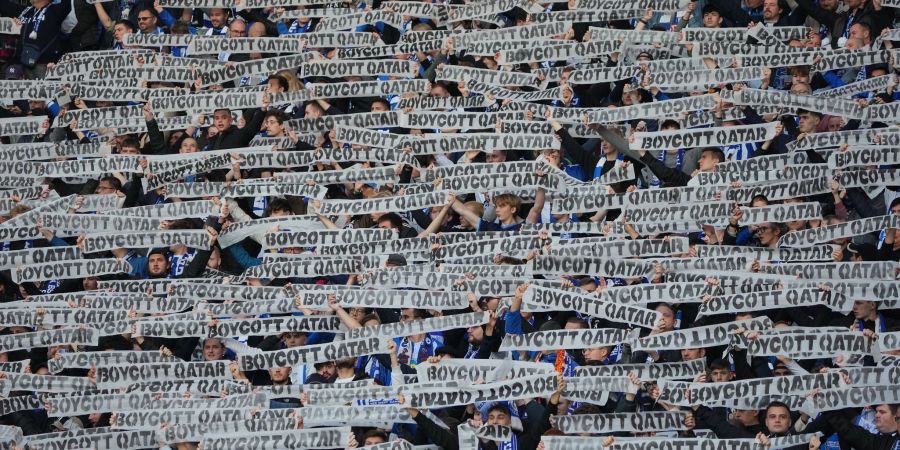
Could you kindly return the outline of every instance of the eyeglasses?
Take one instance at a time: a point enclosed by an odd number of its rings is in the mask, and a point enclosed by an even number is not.
[[[138,20],[141,21],[147,21],[152,19],[154,17],[150,16],[148,17],[138,17]]]

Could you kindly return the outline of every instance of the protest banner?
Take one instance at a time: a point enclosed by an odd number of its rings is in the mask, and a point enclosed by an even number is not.
[[[377,353],[382,353],[386,351],[384,341],[377,338],[365,338],[361,339],[347,340],[327,344],[315,345],[265,352],[254,354],[240,355],[238,361],[242,370],[255,370],[279,367],[293,366],[299,363],[314,363],[361,356]]]

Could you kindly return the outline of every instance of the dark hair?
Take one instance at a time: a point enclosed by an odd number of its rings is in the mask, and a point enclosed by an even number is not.
[[[679,129],[681,128],[679,123],[675,120],[671,119],[665,119],[661,124],[659,128],[662,130],[669,128]]]
[[[364,324],[372,320],[377,320],[380,324],[381,320],[380,317],[375,313],[369,313],[365,315],[364,315],[362,319],[360,320],[360,324]]]
[[[265,114],[264,121],[269,119],[267,118],[271,117],[273,117],[280,123],[278,124],[283,124],[287,119],[287,117],[285,113],[279,110],[274,110],[269,112]]]
[[[119,146],[120,152],[122,148],[134,148],[140,150],[141,148],[140,143],[137,138],[130,136],[126,136],[122,141]]]
[[[278,84],[283,90],[287,90],[289,89],[289,85],[288,80],[283,77],[279,75],[270,75],[267,80],[267,82],[270,81],[275,80]]]
[[[371,102],[373,106],[377,103],[380,103],[384,105],[387,110],[391,110],[390,103],[390,102],[385,99],[381,98],[377,98]]]
[[[114,26],[117,25],[123,25],[125,26],[129,29],[133,31],[135,30],[135,25],[129,20],[125,19],[121,19],[114,22]]]
[[[513,416],[512,415],[508,407],[502,403],[498,402],[497,402],[488,409],[487,413],[490,414],[490,412],[495,411],[499,411],[509,416]]]
[[[797,116],[803,115],[804,114],[808,114],[818,118],[818,119],[822,119],[823,118],[823,114],[821,112],[813,111],[801,108],[798,108],[797,112]]]
[[[400,230],[403,226],[403,219],[397,214],[392,212],[382,215],[377,221],[377,223],[385,222],[386,221],[390,222],[391,227]]]
[[[792,412],[789,406],[786,404],[782,402],[778,401],[774,401],[770,403],[769,404],[765,410],[766,414],[768,414],[769,410],[773,408],[778,408],[776,407],[784,408],[788,413],[789,416]]]
[[[725,360],[720,358],[715,360],[711,363],[709,365],[710,372],[717,370],[730,370],[730,364]]]
[[[377,429],[373,429],[368,431],[363,435],[363,441],[371,437],[376,437],[383,440],[383,442],[388,442],[388,435],[383,432]]]
[[[265,212],[266,217],[270,216],[275,211],[289,211],[293,213],[293,209],[290,204],[286,199],[276,198],[271,201],[268,206]]]
[[[99,182],[104,182],[104,181],[108,183],[119,192],[122,188],[122,184],[121,181],[117,178],[113,176],[107,176],[100,179]]]
[[[589,328],[588,323],[584,320],[576,316],[570,316],[567,320],[567,324],[569,323],[577,325],[579,329],[584,329]]]
[[[720,163],[725,161],[725,157],[724,153],[720,148],[714,147],[708,147],[701,150],[701,155],[704,153],[712,153],[713,157],[717,159]]]

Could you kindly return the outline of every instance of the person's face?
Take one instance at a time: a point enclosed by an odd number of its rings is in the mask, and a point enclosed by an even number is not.
[[[484,336],[484,329],[480,326],[475,326],[468,328],[467,332],[468,336],[468,342],[471,344],[476,345],[480,344],[483,340]]]
[[[820,0],[819,4],[821,8],[828,11],[832,11],[836,10],[838,2],[838,0]]]
[[[246,36],[247,30],[246,24],[241,20],[235,20],[229,27],[228,33],[229,37],[242,37]]]
[[[208,268],[219,270],[218,269],[221,265],[221,255],[220,251],[216,248],[211,251],[209,259],[207,263]]]
[[[771,432],[777,434],[781,434],[785,433],[789,430],[791,423],[790,415],[788,410],[782,407],[774,407],[768,409],[766,415],[766,428]]]
[[[327,362],[322,364],[316,372],[327,378],[333,377],[336,372],[336,367],[334,362]]]
[[[224,344],[220,340],[216,339],[207,339],[203,345],[203,356],[205,361],[214,361],[219,360],[223,358],[226,350]]]
[[[365,315],[365,309],[361,308],[350,308],[348,312],[350,316],[354,318],[358,322],[362,320],[362,319]]]
[[[214,113],[213,119],[215,127],[221,132],[231,127],[233,122],[233,118],[230,111],[224,110],[219,110]]]
[[[703,15],[703,26],[706,28],[717,28],[721,25],[722,19],[721,15],[717,12],[709,12]]]
[[[269,370],[270,377],[273,383],[278,384],[284,383],[288,382],[292,369],[289,367],[282,367],[278,368],[273,368]]]
[[[114,37],[115,41],[121,43],[125,34],[131,33],[131,30],[123,24],[116,24],[114,27]]]
[[[109,181],[105,180],[99,183],[95,191],[95,194],[116,194],[117,190]]]
[[[505,152],[499,151],[494,152],[486,154],[486,162],[491,163],[498,163],[506,161],[506,156]]]
[[[269,136],[275,137],[280,136],[284,133],[284,127],[275,116],[270,116],[265,120],[264,124],[266,128],[267,134]]]
[[[543,152],[544,159],[548,164],[554,167],[560,167],[561,159],[560,155],[560,151],[556,150],[551,150]]]
[[[130,146],[126,146],[128,147],[120,147],[119,150],[119,154],[124,155],[140,155],[140,150],[136,147]]]
[[[778,5],[778,0],[764,0],[763,7],[763,16],[766,21],[777,21],[779,17],[781,11]]]
[[[707,151],[701,154],[698,162],[698,166],[700,170],[705,172],[712,171],[718,163],[718,158],[714,157],[712,152]]]
[[[884,433],[892,433],[896,431],[898,427],[898,424],[888,404],[877,405],[875,412],[875,425],[879,432]]]
[[[491,425],[495,425],[510,426],[511,420],[509,413],[504,412],[499,410],[491,410],[488,415],[488,419],[487,424]]]
[[[306,335],[302,333],[290,332],[284,334],[283,339],[286,347],[292,348],[293,347],[299,347],[305,345],[308,339]]]
[[[682,361],[690,361],[699,359],[703,357],[704,353],[703,349],[692,348],[694,349],[682,349],[680,352]]]
[[[609,354],[609,349],[605,347],[599,347],[597,348],[592,348],[584,349],[583,353],[585,361],[590,362],[600,362],[606,359]]]
[[[665,331],[670,331],[674,329],[675,323],[675,315],[673,310],[669,306],[665,305],[659,305],[655,310],[660,313],[662,321],[661,329]]]
[[[876,309],[875,306],[875,302],[858,300],[853,303],[852,312],[856,319],[864,319],[868,317],[873,314]]]
[[[430,95],[433,97],[441,97],[441,98],[450,96],[450,94],[443,85],[437,85],[431,88]]]
[[[138,16],[138,26],[140,30],[147,33],[155,31],[156,25],[156,18],[153,14],[148,11],[141,11]]]
[[[385,442],[383,438],[379,436],[368,436],[364,441],[363,445],[366,446],[374,445],[383,443]]]
[[[98,289],[98,282],[99,280],[95,277],[86,277],[88,278],[84,278],[83,283],[84,290],[94,290]]]
[[[791,93],[797,95],[811,95],[811,88],[806,82],[798,81],[792,84],[790,90]]]
[[[214,9],[209,12],[209,16],[211,25],[215,28],[220,28],[225,25],[227,19],[227,15],[224,9]]]
[[[851,10],[855,9],[861,6],[864,2],[864,0],[844,0],[844,4]]]
[[[198,151],[198,144],[196,140],[192,138],[187,138],[182,141],[179,149],[179,153],[193,153]]]
[[[849,31],[849,36],[852,38],[858,38],[863,40],[867,42],[870,36],[869,35],[868,29],[864,27],[857,23],[852,25]]]
[[[507,221],[511,219],[515,213],[515,207],[511,205],[502,204],[504,205],[495,205],[495,213],[497,218],[501,221]]]
[[[373,102],[371,106],[371,112],[385,112],[389,110],[388,106],[387,108],[384,103],[379,101],[380,102]]]
[[[754,425],[758,422],[758,415],[757,411],[753,410],[741,410],[739,409],[734,411],[734,418],[737,422],[746,427]]]
[[[716,369],[711,372],[710,376],[711,382],[718,383],[731,381],[731,371],[724,369]]]
[[[829,118],[828,126],[828,130],[829,132],[833,132],[840,131],[842,127],[842,119],[843,118],[834,116]]]
[[[267,85],[270,92],[278,93],[280,92],[284,92],[284,91],[280,84],[277,80],[268,80]]]
[[[401,310],[400,321],[403,322],[407,322],[412,321],[416,318],[415,317],[413,309],[409,308],[408,308]]]
[[[321,111],[317,108],[310,104],[307,104],[304,109],[306,118],[318,118],[322,116]]]
[[[776,228],[773,224],[769,223],[765,223],[757,227],[756,235],[760,242],[763,246],[767,246],[771,245],[776,242],[779,236]]]
[[[163,254],[154,253],[149,256],[148,261],[148,273],[152,276],[160,276],[164,275],[167,271],[168,267],[168,261]]]

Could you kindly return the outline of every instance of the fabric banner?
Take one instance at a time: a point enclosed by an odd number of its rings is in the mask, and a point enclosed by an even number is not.
[[[830,290],[812,289],[786,289],[773,291],[712,297],[700,305],[698,312],[698,317],[718,314],[752,312],[788,308],[797,308],[818,305],[824,305],[835,311],[849,312],[853,302],[846,297]]]
[[[473,386],[468,388],[422,391],[407,394],[406,399],[410,407],[419,408],[429,408],[465,405],[472,403],[503,400],[510,401],[536,397],[543,397],[551,395],[556,389],[556,375],[536,375],[538,376],[525,377],[512,381],[506,381]]]
[[[222,435],[266,431],[284,431],[295,430],[297,426],[297,420],[293,418],[288,418],[261,420],[255,418],[247,420],[228,422],[199,423],[191,424],[174,424],[156,432],[156,441],[168,444],[187,442],[199,442],[205,435]]]
[[[728,186],[734,183],[747,184],[764,184],[791,178],[786,176],[782,171],[736,171],[720,172],[716,172],[698,172],[695,176],[701,185],[707,185]]]
[[[661,301],[683,303],[695,303],[700,301],[703,296],[709,292],[710,286],[705,282],[687,283],[673,283],[662,283],[640,284],[628,286],[617,286],[609,287],[600,294],[600,299],[616,303],[645,305]]]
[[[843,171],[837,174],[835,177],[842,187],[846,188],[859,187],[891,186],[900,184],[900,173],[896,170],[882,170],[863,170]]]
[[[254,278],[280,278],[311,277],[350,274],[360,272],[361,266],[359,260],[345,259],[298,259],[293,261],[267,263],[253,267],[244,272],[246,276]]]
[[[324,198],[327,192],[327,188],[319,185],[298,184],[248,184],[233,183],[222,190],[221,196],[227,198],[266,197],[280,197],[289,196],[313,198],[319,199]]]
[[[404,145],[408,146],[415,155],[420,155],[459,152],[464,152],[476,148],[488,153],[498,150],[506,150],[510,149],[529,150],[560,149],[560,142],[549,134],[506,134],[484,133],[467,133],[463,134],[446,134],[405,141]],[[445,120],[452,121],[461,117],[453,114],[444,116],[435,116],[430,118],[438,121]],[[469,115],[462,120],[474,117]],[[480,127],[481,123],[471,124]],[[533,160],[526,163],[534,164]]]
[[[454,36],[455,44],[460,47],[466,47],[470,42],[489,41],[520,40],[533,40],[540,38],[561,35],[565,33],[567,29],[571,27],[571,22],[561,21],[558,22],[534,24],[490,30],[483,30],[466,33],[458,36]]]
[[[178,360],[173,357],[167,357],[157,351],[142,351],[138,352],[130,351],[103,351],[99,352],[85,352],[63,353],[57,358],[52,358],[47,361],[50,373],[55,374],[60,372],[67,368],[84,369],[89,369],[93,366],[137,364],[141,364],[161,362],[172,362]]]
[[[635,257],[664,256],[687,253],[689,249],[687,237],[673,237],[664,239],[643,239],[594,243],[583,245],[561,245],[551,249],[551,254],[566,256],[586,256],[615,259]]]
[[[820,227],[807,230],[793,231],[787,233],[779,239],[778,247],[802,247],[810,245],[829,242],[833,240],[848,237],[858,236],[888,228],[900,228],[900,216],[890,215],[886,216],[879,216],[849,221],[832,225],[824,225]]]
[[[0,119],[0,136],[12,136],[33,135],[42,134],[47,128],[45,123],[48,119],[43,116],[27,116],[19,118],[17,117]]]
[[[739,328],[755,330],[764,330],[770,328],[772,323],[770,319],[765,317],[745,320],[673,331],[648,336],[637,340],[631,347],[635,350],[678,350],[686,348],[703,348],[728,344],[731,340],[732,333]]]
[[[345,229],[341,230],[327,230],[299,231],[295,232],[289,231],[271,232],[266,234],[263,250],[275,248],[296,247],[308,247],[325,246],[346,245],[358,242],[364,242],[388,240],[396,237],[396,233],[390,230],[374,229]]]
[[[823,411],[829,411],[847,408],[853,408],[884,404],[895,404],[900,402],[900,395],[895,386],[858,386],[851,386],[838,389],[822,390],[819,395],[806,399],[802,411],[813,413]]]
[[[483,96],[477,95],[469,97],[441,97],[419,96],[408,98],[401,98],[398,104],[397,108],[402,110],[406,108],[411,108],[415,110],[449,109],[468,108],[478,108],[488,106],[489,101]],[[408,92],[424,92],[424,89],[419,91],[408,90]],[[383,82],[378,82],[378,84],[386,84]],[[394,80],[397,81],[406,81],[404,80]]]
[[[505,335],[498,351],[524,350],[531,351],[549,351],[561,349],[581,349],[613,346],[631,340],[633,335],[629,330],[615,329],[582,329],[576,330],[539,331],[521,335]]]
[[[749,204],[755,196],[764,195],[770,202],[792,198],[801,197],[808,197],[831,192],[831,180],[828,178],[817,178],[805,180],[762,185],[733,189],[725,191],[725,199],[738,203],[745,204]]]
[[[337,316],[325,317],[295,317],[291,316],[260,319],[241,319],[220,321],[209,329],[208,337],[270,336],[290,332],[330,332],[339,331],[340,321]]]
[[[847,144],[851,146],[866,145],[870,144],[874,145],[876,136],[879,140],[887,145],[895,145],[900,144],[900,134],[870,129],[863,129],[861,130],[848,130],[833,132],[814,133],[807,135],[788,144],[788,148],[793,151],[806,150],[815,150],[834,147],[835,148],[843,144]]]
[[[316,171],[298,174],[290,173],[275,173],[275,179],[281,183],[304,183],[311,181],[322,185],[345,183],[371,183],[386,184],[396,181],[396,176],[392,167],[377,167],[373,168],[363,168],[359,169],[355,168],[329,171]]]
[[[649,263],[638,261],[624,260],[620,261],[610,260],[603,260],[594,258],[538,256],[532,262],[534,274],[548,275],[569,275],[574,273],[595,276],[630,278],[650,277],[654,272],[654,267]]]
[[[589,10],[579,9],[575,10],[546,12],[531,13],[529,17],[530,21],[534,23],[561,22],[584,23],[591,23],[622,20],[639,19],[646,11],[629,9],[621,10]],[[630,6],[625,5],[626,8]]]
[[[162,230],[160,231],[146,231],[140,234],[130,233],[94,235],[87,235],[84,241],[84,253],[93,253],[121,248],[151,248],[164,247],[179,244],[192,248],[210,250],[210,235],[204,230]]]
[[[775,123],[767,123],[760,125],[746,125],[696,130],[685,130],[650,132],[640,132],[634,133],[635,139],[634,143],[629,146],[633,149],[654,150],[677,148],[720,146],[748,142],[760,142],[773,138],[775,134]]]
[[[200,72],[201,82],[202,87],[206,87],[238,79],[242,77],[260,74],[267,74],[286,69],[294,69],[306,63],[313,58],[314,53],[308,52],[262,59],[256,59],[224,66],[211,70],[205,70]],[[189,81],[194,82],[193,77]]]
[[[186,362],[165,362],[131,365],[121,365],[97,366],[96,373],[97,387],[102,389],[109,388],[119,388],[126,387],[135,382],[158,381],[165,381],[175,379],[231,379],[232,375],[228,366],[229,361],[220,361]]]
[[[837,88],[819,91],[815,93],[816,95],[835,98],[841,98],[871,91],[880,91],[886,89],[891,79],[891,75],[885,75],[877,77],[870,78],[845,85]]]
[[[734,204],[729,202],[716,202],[711,203],[680,205],[674,205],[643,208],[629,209],[623,212],[624,217],[627,222],[631,224],[655,223],[664,222],[697,222],[714,220],[718,218],[727,218]]]
[[[895,148],[875,147],[870,148],[856,148],[845,151],[834,152],[828,156],[828,166],[832,168],[840,168],[854,166],[891,165],[900,163],[900,149]]]
[[[697,89],[731,83],[763,79],[762,67],[742,67],[710,70],[700,70],[680,72],[652,72],[649,77],[649,85],[662,89],[685,90],[689,88]]]
[[[29,265],[70,260],[77,260],[82,258],[82,251],[77,247],[43,247],[19,250],[8,250],[0,253],[0,270],[12,269],[18,266]]]
[[[382,339],[391,339],[416,334],[443,331],[451,329],[468,328],[482,325],[488,322],[488,317],[485,312],[475,313],[458,314],[411,321],[386,324],[376,326],[351,329],[345,336],[349,339],[359,339],[375,337]]]
[[[663,390],[659,400],[680,406],[690,406],[700,404],[712,405],[721,400],[732,398],[751,398],[775,393],[784,394],[804,395],[814,389],[834,389],[842,387],[841,373],[833,372],[820,374],[798,375],[714,383],[688,383],[665,380],[660,386]]]
[[[338,300],[341,306],[348,307],[375,308],[419,308],[439,310],[456,310],[466,308],[469,304],[467,294],[463,292],[428,291],[410,290],[380,290],[349,290],[338,293]]]
[[[795,95],[784,91],[761,90],[746,88],[737,92],[731,91],[724,91],[720,94],[723,100],[738,105],[776,105],[786,108],[801,108],[826,114],[859,119],[867,119],[871,114],[863,112],[858,103],[850,101],[824,97]],[[779,67],[779,64],[771,67]],[[865,110],[870,111],[871,107]]]
[[[633,372],[641,381],[667,379],[693,379],[697,374],[705,373],[706,369],[705,359],[697,359],[692,361],[673,363],[629,364],[616,364],[604,366],[581,366],[575,368],[576,377],[625,376]]]
[[[314,60],[301,65],[301,78],[318,77],[336,78],[350,76],[373,76],[377,75],[392,76],[412,76],[418,72],[419,65],[416,61],[396,60],[368,60],[364,61],[352,60]]]
[[[807,164],[808,160],[806,153],[790,153],[788,154],[759,156],[741,161],[726,161],[716,165],[716,172],[751,171],[764,171],[779,170],[789,165]]]
[[[194,201],[177,202],[134,207],[124,210],[130,217],[153,218],[171,220],[186,218],[205,218],[209,216],[218,216],[220,212],[220,207],[210,200],[198,200]],[[117,214],[123,211],[116,211]]]
[[[393,57],[395,54],[426,53],[437,51],[441,49],[444,44],[443,40],[430,40],[432,41],[406,42],[400,43],[393,45],[387,45],[366,47],[344,48],[338,49],[337,56],[340,59],[351,59],[382,58]]]
[[[895,332],[891,332],[877,333],[877,338],[880,351],[889,351],[900,350],[900,331],[896,331]]]
[[[452,65],[445,65],[438,68],[436,72],[436,81],[450,81],[457,82],[463,80],[476,80],[480,82],[492,85],[511,86],[533,86],[539,83],[538,77],[533,74],[517,72],[492,70]]]
[[[204,113],[211,113],[218,109],[229,109],[233,110],[255,108],[262,107],[263,94],[256,92],[239,93],[235,92],[223,93],[195,94],[178,96],[153,98],[150,102],[155,113],[186,111],[193,114]],[[226,39],[217,39],[223,41]]]
[[[746,41],[751,34],[750,30],[738,28],[685,28],[681,32],[685,41],[692,42],[741,42]],[[787,26],[770,28],[766,30],[780,41],[799,40],[805,39],[808,31],[808,29],[802,26]]]
[[[511,99],[519,101],[555,100],[561,98],[562,94],[562,88],[558,87],[556,88],[537,91],[516,91],[507,89],[499,86],[491,85],[471,79],[466,82],[466,87],[471,91],[487,96],[491,96],[498,99]]]
[[[687,413],[682,411],[670,412],[655,412],[596,414],[587,414],[556,416],[556,423],[559,430],[567,434],[581,433],[602,434],[616,432],[649,432],[685,429],[684,421],[687,417]]]
[[[760,271],[766,273],[795,276],[806,279],[845,280],[894,280],[897,261],[885,261],[883,262],[840,262],[818,263],[786,264],[764,263],[760,265]]]
[[[84,391],[94,389],[94,384],[85,377],[45,375],[16,373],[6,372],[5,380],[9,382],[11,391],[25,391],[55,393],[63,393]]]
[[[302,39],[287,37],[282,38],[252,37],[245,38],[239,37],[230,37],[226,40],[219,37],[196,37],[187,43],[187,55],[193,56],[198,55],[216,55],[220,53],[243,54],[259,53],[264,54],[275,54],[286,53],[297,54],[303,52],[306,42]]]
[[[755,339],[748,342],[747,347],[748,355],[759,356],[783,355],[792,359],[811,359],[830,358],[838,355],[863,354],[872,354],[874,349],[874,341],[859,333],[846,332],[842,333],[813,333],[808,331],[804,333],[778,334],[768,334],[764,333]]]
[[[245,393],[249,392],[248,385],[224,379],[184,379],[180,380],[152,381],[133,383],[127,387],[126,392],[147,392],[158,393],[173,392],[182,393],[187,392],[198,395],[220,395],[223,390],[233,394],[238,393]]]
[[[10,273],[14,283],[18,283],[56,279],[70,279],[92,277],[122,273],[130,273],[132,269],[131,265],[127,261],[118,259],[78,259],[48,263],[23,265]]]
[[[526,292],[523,302],[562,310],[574,310],[595,317],[603,317],[610,321],[640,326],[648,328],[653,328],[660,317],[658,312],[644,308],[607,302],[590,296],[562,290],[545,288],[532,285]],[[566,273],[589,273],[591,272],[575,270]],[[535,273],[541,273],[539,269],[535,268]]]
[[[385,341],[378,338],[366,338],[364,339],[347,340],[326,344],[305,346],[258,353],[241,355],[238,358],[241,370],[257,370],[278,367],[292,367],[302,363],[306,364],[329,361],[387,352]]]
[[[445,359],[436,364],[426,363],[419,364],[416,368],[419,379],[423,382],[439,382],[449,380],[455,380],[461,383],[477,384],[499,380],[512,380],[542,374],[546,375],[554,373],[553,364],[537,362],[491,359],[486,360],[476,359],[455,359],[449,360]]]
[[[448,128],[459,129],[494,129],[498,121],[507,120],[522,120],[526,117],[524,112],[459,112],[417,111],[406,113],[398,115],[398,126],[406,128],[417,128],[422,129],[433,128],[444,129]]]
[[[592,41],[579,43],[566,41],[567,43],[511,50],[499,51],[498,62],[503,65],[566,60],[574,58],[581,58],[585,59],[607,55],[619,51],[620,43],[610,41]]]
[[[288,127],[297,132],[307,133],[312,132],[327,132],[339,125],[343,125],[366,128],[380,128],[397,126],[399,118],[397,111],[386,112],[335,115],[333,115],[317,118],[311,118],[295,119],[285,122]]]
[[[394,212],[428,208],[446,205],[447,193],[443,191],[406,196],[400,196],[361,200],[323,200],[319,213],[325,215],[354,215],[378,212]]]
[[[832,253],[838,248],[833,245],[817,245],[808,247],[780,248],[773,249],[743,246],[714,245],[716,246],[700,246],[696,247],[698,258],[705,258],[729,256],[744,256],[761,262],[776,261],[790,262],[795,261],[833,261]]]

